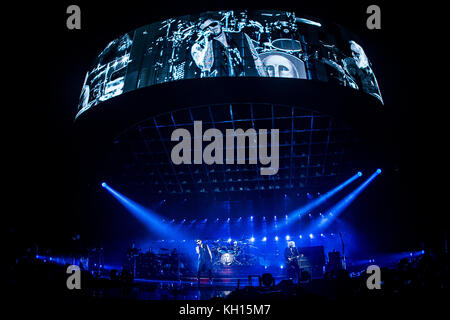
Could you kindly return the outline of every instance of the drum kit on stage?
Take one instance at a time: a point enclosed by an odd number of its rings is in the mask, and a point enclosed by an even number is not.
[[[142,277],[169,276],[173,274],[174,270],[176,270],[179,262],[178,257],[171,256],[169,249],[164,248],[160,248],[158,253],[150,251],[144,252],[140,250],[132,251],[127,251],[125,255],[124,268],[132,272],[137,277]]]
[[[257,249],[255,246],[248,242],[244,241],[236,241],[232,244],[228,242],[223,242],[218,240],[211,246],[211,250],[213,254],[213,261],[214,265],[221,266],[254,266],[258,262],[257,258],[255,254],[250,251],[253,249]]]

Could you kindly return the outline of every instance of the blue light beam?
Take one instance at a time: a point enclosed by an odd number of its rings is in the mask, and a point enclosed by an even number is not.
[[[343,212],[356,198],[381,172],[381,169],[377,169],[370,177],[357,188],[331,208],[326,216],[321,220],[317,226],[317,228],[324,228],[327,226]]]
[[[360,171],[336,187],[313,201],[298,209],[290,213],[288,220],[290,224],[295,220],[301,218],[304,214],[320,205],[338,192],[357,179],[363,175]]]
[[[184,235],[180,234],[180,231],[172,227],[167,224],[162,223],[163,218],[153,211],[142,206],[130,199],[113,189],[106,183],[102,182],[101,186],[104,188],[112,195],[131,213],[152,232],[156,233],[161,236],[167,237],[168,235],[172,239],[174,235],[177,235],[177,239],[187,239]]]

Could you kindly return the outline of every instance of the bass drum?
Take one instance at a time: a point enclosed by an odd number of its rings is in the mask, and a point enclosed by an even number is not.
[[[235,260],[234,254],[230,253],[225,253],[221,255],[220,260],[221,264],[225,266],[230,266]]]
[[[302,79],[307,79],[307,75],[305,65],[303,61],[296,57],[290,54],[283,52],[274,50],[272,51],[266,52],[259,54],[260,59],[264,65],[269,77],[291,78]]]

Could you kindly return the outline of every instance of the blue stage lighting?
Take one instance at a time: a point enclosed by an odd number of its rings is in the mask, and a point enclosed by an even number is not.
[[[263,237],[262,240],[264,242],[268,241],[267,240],[267,237]]]
[[[230,238],[226,241],[229,243],[233,240]]]
[[[275,236],[275,241],[278,241],[279,240],[278,236]]]
[[[347,208],[364,189],[380,174],[381,170],[377,169],[371,176],[358,187],[343,199],[340,201],[330,209],[330,214],[319,222],[315,228],[323,228],[328,225],[343,212],[343,210]]]
[[[308,204],[290,213],[289,216],[290,222],[294,222],[292,218],[296,218],[298,219],[302,217],[305,213],[315,208],[321,204],[341,190],[350,184],[355,180],[357,179],[362,175],[360,171],[358,173],[354,175],[333,189],[324,194],[308,203]]]
[[[299,235],[299,238],[302,239],[302,235]]]
[[[151,210],[144,207],[133,201],[117,191],[113,189],[108,185],[106,183],[102,183],[102,187],[104,187],[110,194],[114,196],[116,200],[130,212],[137,219],[142,223],[150,230],[156,233],[165,237],[173,237],[176,235],[181,238],[183,238],[179,230],[174,229],[173,227],[165,223],[161,222],[162,218],[156,213]]]
[[[314,237],[312,233],[310,234],[309,235],[310,239],[313,239]]]
[[[285,238],[288,242],[290,240],[290,236],[288,235],[287,234]]]
[[[256,239],[252,236],[250,239],[250,242],[254,242],[255,240]]]
[[[362,176],[362,172],[359,171],[357,174],[359,175],[357,176]]]

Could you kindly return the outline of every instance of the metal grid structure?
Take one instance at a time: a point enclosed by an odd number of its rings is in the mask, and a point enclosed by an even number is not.
[[[353,170],[352,164],[345,156],[352,138],[351,129],[330,116],[298,107],[267,104],[226,104],[192,107],[161,114],[142,122],[120,135],[115,141],[110,157],[114,163],[114,172],[121,172],[122,182],[145,185],[152,194],[213,194],[226,193],[227,197],[232,198],[233,194],[251,191],[302,189],[318,187],[332,177],[347,174]],[[248,128],[261,129],[279,129],[279,172],[272,176],[259,175],[261,164],[248,164],[248,144],[246,144],[246,164],[185,164],[177,165],[173,164],[170,157],[171,149],[177,142],[171,141],[171,134],[177,127],[189,130],[193,139],[193,120],[202,121],[203,132],[209,128],[216,128],[225,133],[226,129]],[[209,143],[204,141],[203,147]]]

